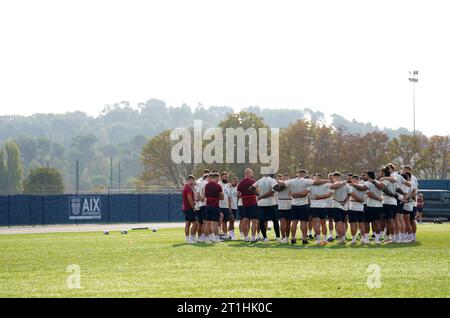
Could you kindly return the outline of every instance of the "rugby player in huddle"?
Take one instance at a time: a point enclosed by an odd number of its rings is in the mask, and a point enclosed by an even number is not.
[[[192,175],[187,178],[182,194],[182,209],[185,216],[185,230],[186,242],[191,243],[202,242],[213,243],[237,239],[235,232],[235,221],[239,220],[239,238],[247,242],[257,243],[261,232],[263,242],[268,242],[268,222],[272,221],[276,242],[297,244],[297,229],[300,228],[302,244],[309,244],[308,227],[312,225],[315,234],[315,244],[324,245],[334,240],[333,231],[337,234],[338,244],[345,244],[349,226],[352,245],[356,244],[358,230],[362,244],[370,244],[369,233],[372,231],[375,244],[388,243],[407,243],[415,241],[417,229],[415,219],[418,191],[418,184],[410,166],[404,166],[402,171],[397,172],[394,165],[390,163],[378,171],[378,175],[373,171],[363,171],[362,175],[348,174],[343,179],[339,172],[330,173],[326,179],[319,172],[309,176],[306,170],[300,169],[295,178],[289,179],[288,174],[267,175],[256,181],[252,170],[247,167],[241,180],[235,176],[229,181],[229,173],[205,170],[201,179],[196,180]]]

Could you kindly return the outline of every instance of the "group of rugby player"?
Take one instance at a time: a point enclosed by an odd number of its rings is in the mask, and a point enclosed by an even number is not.
[[[356,244],[359,237],[361,244],[370,244],[371,237],[374,244],[389,243],[410,243],[416,241],[416,224],[415,220],[418,192],[418,182],[410,166],[404,166],[401,171],[396,171],[394,164],[390,163],[378,171],[363,171],[361,175],[349,174],[344,178],[339,172],[330,173],[326,178],[319,173],[309,175],[306,170],[300,169],[295,177],[291,179],[287,174],[267,175],[258,180],[254,179],[253,170],[245,168],[243,180],[233,177],[229,183],[229,173],[205,170],[202,178],[196,180],[194,176],[188,176],[182,195],[186,242],[191,243],[203,242],[212,243],[236,239],[234,224],[238,218],[240,238],[248,242],[267,241],[268,221],[272,221],[277,243],[297,244],[296,234],[299,223],[300,228],[302,244],[309,244],[308,239],[315,240],[315,244],[324,245],[337,239],[339,244],[346,244],[346,234],[350,227],[351,237],[351,244]]]

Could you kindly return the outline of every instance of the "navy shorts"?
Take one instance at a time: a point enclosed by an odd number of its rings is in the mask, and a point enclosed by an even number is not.
[[[278,210],[278,214],[280,220],[281,219],[291,220],[291,209],[287,209],[289,210]]]
[[[205,210],[205,206],[201,206],[199,210],[197,211],[196,212],[196,216],[197,222],[200,222],[198,223],[203,224]]]
[[[220,211],[219,207],[215,207],[207,206],[205,208],[205,215],[204,220],[208,221],[212,221],[219,222],[220,218]]]
[[[243,206],[238,206],[237,212],[237,216],[239,220],[242,220],[243,219],[242,214],[242,210]]]
[[[346,215],[344,210],[337,208],[330,208],[329,211],[333,216],[334,223],[335,222],[341,222],[345,221]]]
[[[383,205],[383,209],[384,219],[386,220],[393,219],[396,213],[395,212],[397,211],[397,207],[396,205],[384,204]]]
[[[219,208],[221,214],[222,212],[223,216],[223,221],[226,222],[230,220],[230,210],[227,208]]]
[[[397,208],[394,213],[394,216],[395,218],[395,214],[400,213],[404,212],[403,211],[404,205],[404,203],[400,202],[399,204],[398,202]]]
[[[232,210],[232,214],[235,220],[237,217],[237,209],[232,209],[231,212]]]
[[[310,209],[310,213],[313,219],[314,218],[318,218],[322,220],[328,219],[327,218],[327,208],[317,208],[311,207]]]
[[[255,206],[242,206],[240,210],[240,215],[241,219],[245,218],[252,219],[258,219],[258,212],[259,210],[257,205],[253,205]]]
[[[357,223],[355,222],[361,223],[365,222],[365,216],[363,211],[356,211],[350,210],[348,211],[349,221],[351,223]]]
[[[334,208],[327,208],[327,211],[328,219],[332,219],[334,220],[335,213]]]
[[[304,221],[308,221],[310,214],[310,210],[309,205],[305,204],[306,205],[299,205],[301,206],[293,205],[291,207],[291,220],[297,220]]]
[[[347,222],[349,219],[349,214],[347,210],[343,210],[343,222]]]
[[[423,207],[417,207],[416,210],[417,208],[417,212],[422,213],[423,211]]]
[[[381,216],[383,209],[383,207],[372,207],[368,206],[367,209],[367,211],[365,215],[365,222],[369,223],[375,221],[379,221],[381,220]]]
[[[266,222],[264,221],[274,220],[278,221],[278,215],[277,206],[275,205],[273,206],[259,206],[258,209],[258,218],[260,222]]]
[[[190,210],[183,211],[183,213],[185,217],[185,221],[188,222],[192,222],[196,221],[196,214],[194,210],[192,209],[188,209]]]

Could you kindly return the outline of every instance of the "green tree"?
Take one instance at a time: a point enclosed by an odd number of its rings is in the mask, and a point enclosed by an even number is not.
[[[23,189],[23,166],[19,148],[15,141],[10,140],[5,143],[4,150],[6,154],[6,187],[5,191],[8,193],[21,193]]]
[[[242,128],[244,132],[250,129],[255,129],[257,135],[259,128],[269,128],[267,124],[264,122],[263,118],[258,116],[251,112],[241,111],[238,113],[234,113],[230,112],[219,124],[219,127],[223,129],[224,143],[228,142],[226,130],[229,129],[235,129]],[[224,164],[213,164],[214,168],[221,171],[226,170],[233,176],[243,177],[243,172],[246,167],[250,167],[255,173],[257,178],[260,170],[259,163],[250,163],[249,150],[252,145],[252,140],[248,137],[245,138],[244,146],[245,162],[240,164],[238,161],[238,141],[236,137],[234,137],[233,145],[234,149],[234,163],[226,163],[226,152],[231,150],[224,148]],[[269,130],[267,138],[269,139],[267,147],[270,151],[270,139],[271,135]],[[196,170],[202,170],[204,167],[200,167]],[[257,144],[255,149],[259,149]]]
[[[3,149],[0,148],[0,194],[2,194],[6,193],[6,188],[7,188],[6,184],[7,180],[7,170],[5,162],[5,154],[3,150]]]
[[[191,174],[194,168],[194,163],[174,163],[171,157],[171,153],[174,142],[171,141],[170,136],[171,131],[167,130],[149,140],[149,141],[143,149],[141,155],[141,162],[144,166],[144,171],[141,175],[140,179],[146,186],[151,185],[175,185],[179,186],[183,184],[187,175]]]
[[[64,186],[63,182],[62,177],[59,171],[54,168],[41,167],[31,170],[28,176],[24,182],[24,193],[31,194],[60,194],[64,193]]]

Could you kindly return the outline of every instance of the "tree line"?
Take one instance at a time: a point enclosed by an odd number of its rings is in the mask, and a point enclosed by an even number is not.
[[[0,176],[1,181],[3,192],[12,193],[24,191],[25,181],[37,168],[52,169],[60,173],[64,191],[74,193],[77,178],[76,167],[78,162],[79,191],[107,191],[111,184],[114,189],[119,187],[129,189],[148,187],[155,183],[164,186],[177,186],[187,171],[201,171],[201,165],[183,165],[171,167],[166,154],[172,145],[167,141],[172,128],[179,127],[192,127],[194,118],[203,120],[205,128],[218,126],[223,128],[236,126],[251,127],[281,127],[280,139],[281,149],[287,154],[281,157],[281,169],[291,172],[301,163],[314,169],[325,169],[323,162],[334,162],[329,168],[351,169],[347,166],[339,167],[347,162],[359,162],[344,159],[351,150],[347,147],[351,144],[356,148],[366,147],[368,152],[360,151],[360,166],[370,165],[383,156],[383,151],[389,144],[389,151],[384,155],[395,160],[413,163],[425,178],[442,178],[447,176],[447,157],[448,137],[435,136],[428,138],[419,133],[414,138],[407,129],[381,130],[374,125],[349,121],[338,115],[333,115],[333,124],[329,126],[325,124],[323,113],[307,109],[300,110],[284,109],[262,109],[254,105],[239,113],[226,106],[215,106],[206,108],[199,104],[193,111],[188,105],[169,107],[161,100],[151,99],[135,108],[126,102],[108,105],[98,117],[89,116],[81,112],[61,114],[37,114],[30,116],[0,116],[0,145],[4,149],[1,159],[5,168],[9,157],[21,159],[21,172],[0,167],[4,171],[10,171],[8,178],[3,171]],[[22,186],[11,186],[14,174]],[[18,154],[13,154],[11,141],[17,146]],[[233,168],[238,174],[243,165],[237,164]],[[60,187],[40,186],[41,190]],[[292,149],[308,149],[297,152]],[[224,164],[221,168],[230,168]]]
[[[449,136],[436,136],[428,137],[419,133],[415,135],[403,134],[391,139],[385,132],[376,131],[363,134],[349,133],[343,129],[303,119],[299,119],[285,128],[280,130],[279,137],[279,151],[280,167],[278,171],[294,176],[299,168],[305,168],[313,172],[319,172],[323,174],[333,171],[338,171],[346,173],[360,173],[366,169],[376,170],[388,162],[392,162],[398,165],[412,165],[416,176],[420,178],[448,178],[450,173]],[[193,163],[175,164],[171,159],[171,150],[176,142],[170,139],[170,130],[166,130],[150,140],[142,151],[141,160],[146,170],[140,175],[140,182],[146,184],[182,185],[186,176],[191,173],[200,176],[205,168],[229,171],[234,176],[242,177],[244,167],[251,166],[258,176],[259,165],[255,164],[224,163],[216,164]],[[243,111],[230,114],[219,123],[219,128],[260,128],[269,127],[262,118],[250,112]],[[246,140],[245,146],[248,150],[250,140]]]

